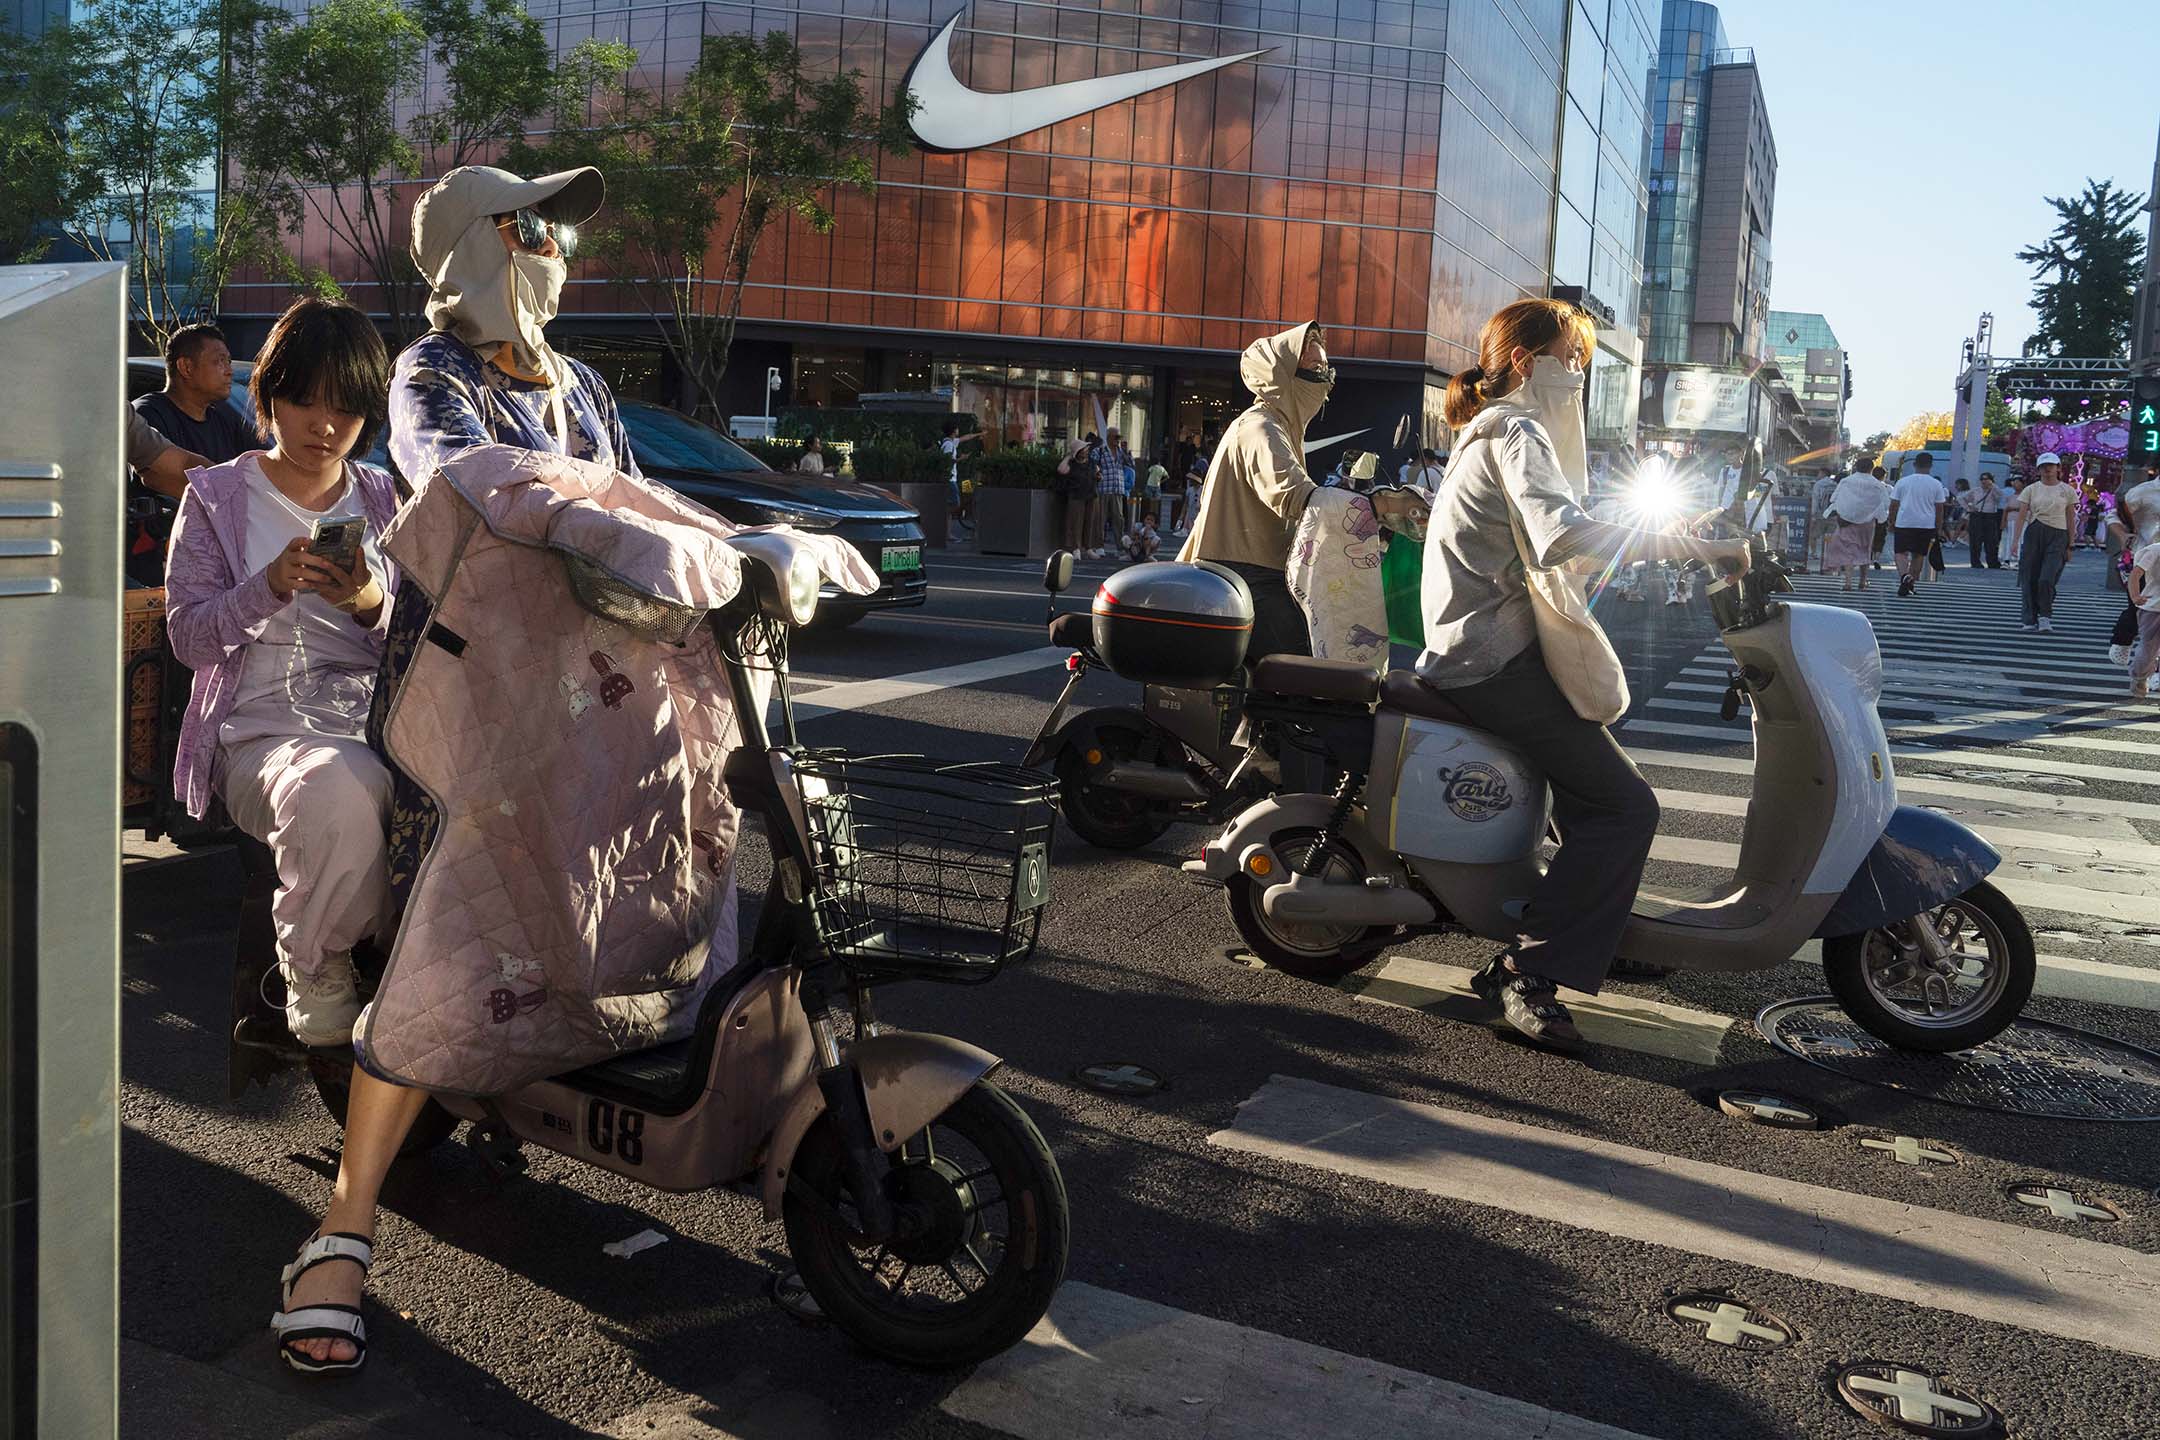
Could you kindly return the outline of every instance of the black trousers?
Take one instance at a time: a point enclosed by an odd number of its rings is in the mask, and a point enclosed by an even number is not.
[[[1968,541],[1970,564],[1974,567],[2001,568],[1999,549],[2002,530],[2002,516],[2000,512],[1987,513],[1975,512],[1969,515]]]
[[[1245,580],[1253,595],[1255,620],[1247,650],[1248,666],[1268,654],[1312,655],[1309,626],[1302,608],[1288,590],[1285,571],[1256,565],[1224,562],[1226,567]]]
[[[1548,671],[1535,644],[1492,678],[1444,693],[1479,724],[1519,748],[1546,773],[1561,845],[1529,901],[1514,950],[1517,969],[1590,994],[1597,993],[1612,964],[1636,896],[1661,811],[1651,787],[1606,727],[1578,717]]]

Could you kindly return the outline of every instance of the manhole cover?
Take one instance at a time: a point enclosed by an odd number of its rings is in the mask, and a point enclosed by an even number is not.
[[[1707,1341],[1747,1351],[1769,1350],[1788,1343],[1793,1337],[1792,1328],[1776,1315],[1736,1301],[1731,1295],[1707,1292],[1687,1292],[1675,1296],[1664,1306],[1667,1316]]]
[[[1876,1423],[1912,1434],[1973,1440],[1999,1433],[1999,1416],[1984,1401],[1934,1375],[1898,1365],[1873,1361],[1862,1361],[1841,1366],[1836,1376],[1836,1392],[1849,1407]]]
[[[1845,1015],[1830,996],[1785,1000],[1765,1008],[1756,1018],[1756,1028],[1773,1046],[1818,1067],[1856,1079],[1944,1103],[2028,1116],[2101,1120],[2160,1120],[2160,1056],[2117,1040],[2040,1020],[2020,1019],[1995,1038],[1972,1049],[1944,1055],[1902,1051],[1868,1033]]]
[[[1821,1127],[1821,1118],[1815,1110],[1783,1095],[1765,1091],[1725,1090],[1718,1095],[1719,1109],[1729,1116],[1776,1128],[1815,1129]]]
[[[1143,1067],[1127,1063],[1102,1063],[1084,1067],[1075,1072],[1075,1079],[1088,1088],[1107,1094],[1136,1096],[1151,1094],[1165,1088],[1167,1083],[1159,1074]]]
[[[2006,1193],[2021,1205],[2044,1211],[2055,1219],[2074,1222],[2118,1223],[2124,1219],[2123,1213],[2104,1201],[2096,1204],[2084,1201],[2068,1190],[2038,1182],[2029,1182],[2006,1187]]]

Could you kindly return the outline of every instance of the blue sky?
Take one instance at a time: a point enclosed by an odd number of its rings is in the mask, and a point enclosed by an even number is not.
[[[1755,49],[1779,156],[1772,239],[1774,308],[1824,313],[1852,357],[1855,387],[1847,424],[1856,440],[1926,409],[1949,409],[1960,348],[1982,309],[1995,314],[1996,354],[2015,353],[2032,328],[2030,271],[2012,258],[2020,247],[2044,238],[2055,222],[2044,196],[2076,193],[2089,174],[2142,195],[2150,189],[2160,118],[2160,4],[2152,0],[2074,0],[2058,7],[1978,0],[1725,0],[1719,6],[1731,44]]]

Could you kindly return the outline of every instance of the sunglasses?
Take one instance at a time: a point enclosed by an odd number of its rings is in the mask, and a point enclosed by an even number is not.
[[[514,226],[517,240],[524,248],[537,252],[544,249],[549,238],[553,237],[561,259],[567,261],[575,254],[578,242],[576,227],[566,222],[549,221],[533,209],[520,209],[506,219],[497,220],[497,229]]]

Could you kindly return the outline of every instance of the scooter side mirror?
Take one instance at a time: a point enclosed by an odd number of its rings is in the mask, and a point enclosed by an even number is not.
[[[1043,581],[1044,589],[1053,595],[1061,593],[1070,587],[1074,578],[1075,557],[1072,551],[1060,550],[1053,553],[1046,562]]]

